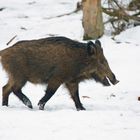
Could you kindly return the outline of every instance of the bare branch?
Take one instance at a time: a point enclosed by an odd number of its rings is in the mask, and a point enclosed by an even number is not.
[[[112,26],[115,31],[115,32],[113,33],[118,34],[122,31],[129,27],[131,21],[131,24],[133,20],[133,26],[140,25],[140,19],[139,14],[140,16],[140,11],[138,8],[136,13],[136,9],[133,13],[132,15],[132,11],[130,15],[129,13],[129,6],[127,8],[122,6],[118,1],[119,0],[107,0],[108,2],[108,8],[106,8],[102,7],[102,11],[110,17],[104,24],[106,24],[110,22]],[[131,11],[132,9],[132,8],[130,9]]]
[[[74,11],[67,13],[59,15],[54,17],[48,17],[43,19],[50,19],[57,18],[65,16],[68,16],[72,14],[76,13],[82,9],[82,4],[79,2],[78,1],[76,9]]]

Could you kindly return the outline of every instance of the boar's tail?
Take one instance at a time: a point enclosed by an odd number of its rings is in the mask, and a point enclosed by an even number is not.
[[[0,50],[0,63],[1,61],[1,54],[2,52]]]
[[[2,53],[2,52],[1,50],[0,53],[0,57]]]
[[[0,57],[4,51],[5,50],[0,50]]]
[[[0,51],[0,58],[1,56],[3,51]]]
[[[1,61],[1,56],[3,51],[0,51],[0,63]]]

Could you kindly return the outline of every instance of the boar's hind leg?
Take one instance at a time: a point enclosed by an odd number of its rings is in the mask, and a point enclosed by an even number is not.
[[[15,89],[17,90],[13,90],[13,92],[24,104],[28,107],[32,109],[32,107],[33,109],[32,104],[28,97],[23,94],[21,90],[22,89]]]
[[[53,96],[60,85],[61,84],[55,84],[57,83],[53,84],[54,83],[50,84],[52,83],[48,83],[48,86],[46,91],[45,92],[45,96],[44,94],[43,99],[42,97],[38,104],[40,110],[44,110],[44,107],[47,101]]]
[[[79,111],[80,110],[85,110],[85,109],[81,103],[80,101],[78,87],[78,83],[73,83],[71,82],[70,84],[70,82],[66,84],[66,88],[67,87],[74,102],[77,110]]]
[[[8,99],[11,92],[13,92],[24,104],[30,108],[32,108],[32,105],[30,100],[21,92],[21,88],[25,85],[26,82],[22,82],[24,81],[17,79],[19,80],[11,78],[10,78],[8,82],[3,88],[3,98],[2,105],[4,105],[8,106]]]
[[[2,100],[2,105],[4,106],[8,106],[8,102],[9,96],[12,91],[11,85],[8,83],[3,87]]]
[[[27,97],[23,94],[21,90],[24,85],[25,85],[26,81],[27,80],[25,80],[21,77],[17,79],[12,80],[14,81],[13,87],[12,85],[12,90],[15,96],[16,95],[19,99],[20,100],[27,106],[27,107],[32,108],[32,104],[30,100],[27,98],[29,97]]]

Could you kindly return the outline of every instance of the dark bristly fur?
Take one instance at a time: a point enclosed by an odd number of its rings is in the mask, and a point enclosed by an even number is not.
[[[108,79],[114,84],[118,82],[115,77],[110,68],[107,61],[104,56],[103,51],[101,47],[101,43],[98,41],[95,42],[95,44],[91,41],[87,43],[82,43],[69,39],[65,37],[51,37],[37,40],[23,41],[18,42],[12,46],[0,52],[1,58],[1,62],[4,68],[8,74],[9,79],[7,84],[3,88],[3,94],[2,105],[8,106],[8,97],[12,91],[24,104],[30,108],[32,108],[31,101],[23,94],[21,89],[25,85],[27,81],[37,84],[37,83],[48,84],[46,92],[43,98],[39,101],[38,106],[39,104],[39,109],[43,110],[46,102],[54,95],[56,91],[63,82],[68,89],[78,111],[79,110],[83,110],[85,109],[82,105],[80,101],[78,87],[79,82],[85,79],[93,78],[101,83],[106,86],[110,85],[109,84]]]

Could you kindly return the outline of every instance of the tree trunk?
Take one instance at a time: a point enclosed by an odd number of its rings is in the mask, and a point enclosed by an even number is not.
[[[102,36],[104,32],[104,28],[102,15],[101,0],[82,0],[83,12],[83,22],[82,20],[84,31],[84,40],[92,39],[96,39]]]

